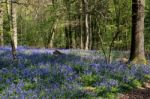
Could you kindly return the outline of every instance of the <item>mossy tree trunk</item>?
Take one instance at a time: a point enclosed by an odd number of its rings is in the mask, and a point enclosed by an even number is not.
[[[146,64],[146,62],[144,50],[144,14],[145,0],[132,0],[132,33],[131,44],[131,48],[130,59],[129,59],[131,63],[140,64]]]

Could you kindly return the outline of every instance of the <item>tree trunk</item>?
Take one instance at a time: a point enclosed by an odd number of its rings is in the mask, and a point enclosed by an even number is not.
[[[12,53],[14,60],[16,58],[16,54],[17,44],[17,18],[16,5],[12,3],[14,2],[7,0],[7,8],[9,17],[10,29],[11,35],[10,33],[11,39]]]
[[[13,35],[14,45],[16,49],[18,45],[17,36],[17,16],[16,5],[14,4],[12,4],[12,17],[13,31]]]
[[[64,31],[65,29],[65,35],[66,37],[65,36],[66,40],[66,49],[69,49],[69,40],[68,27],[66,25]]]
[[[132,63],[141,64],[146,64],[146,62],[144,50],[144,32],[143,34],[144,30],[144,14],[145,0],[132,0],[132,33],[131,44],[131,48],[130,59],[129,59]]]
[[[3,7],[1,3],[0,6],[0,46],[3,46],[4,45],[3,32]]]
[[[49,48],[53,48],[53,43],[55,35],[55,32],[52,32],[52,36],[49,44]]]
[[[53,48],[53,43],[55,35],[55,33],[57,26],[57,19],[55,24],[54,22],[54,27],[52,28],[51,33],[52,33],[51,36],[50,40],[48,44],[48,48]]]
[[[91,51],[92,48],[93,42],[92,35],[93,37],[92,32],[93,32],[92,27],[92,18],[93,18],[91,14],[89,17],[89,24],[90,22],[89,29],[89,48]]]
[[[69,12],[68,15],[69,13],[68,18],[68,24],[69,22],[68,28],[69,40],[69,48],[73,48],[72,35],[72,27],[71,23],[72,19],[71,21],[71,16]]]
[[[83,49],[84,48],[84,44],[83,41],[84,43],[83,38],[83,31],[84,33],[83,28],[83,17],[81,13],[79,18],[80,30],[80,48]]]
[[[87,0],[83,0],[83,5],[85,18],[85,31],[86,37],[85,46],[85,50],[88,50],[89,48],[89,41],[90,37],[89,32],[89,20],[88,7],[88,1]]]

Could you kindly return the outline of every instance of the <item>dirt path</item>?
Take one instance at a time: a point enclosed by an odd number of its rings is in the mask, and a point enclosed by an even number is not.
[[[145,83],[145,86],[141,88],[133,90],[132,91],[125,94],[119,97],[121,98],[118,99],[150,99],[150,81],[149,83]]]

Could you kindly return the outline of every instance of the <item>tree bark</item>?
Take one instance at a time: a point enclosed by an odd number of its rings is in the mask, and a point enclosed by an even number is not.
[[[68,27],[66,25],[64,31],[65,29],[65,34],[66,38],[65,36],[66,40],[65,39],[66,42],[66,49],[69,49],[69,40]]]
[[[12,36],[14,41],[14,45],[16,49],[18,45],[17,32],[17,16],[16,5],[14,4],[12,4],[12,20],[13,28],[13,32]]]
[[[17,43],[17,16],[16,5],[12,3],[14,2],[12,1],[7,0],[7,4],[6,2],[7,6],[8,14],[9,18],[10,30],[11,35],[10,33],[11,38],[11,42],[12,50],[13,59],[16,59],[16,55]]]
[[[89,27],[89,20],[88,7],[88,1],[87,0],[83,0],[83,5],[85,18],[85,31],[86,37],[85,46],[85,50],[88,50],[89,48],[89,42],[90,38]]]
[[[57,20],[56,18],[56,22],[55,22],[53,27],[51,31],[52,34],[51,35],[50,40],[48,44],[48,48],[53,48],[53,43],[55,35],[55,33],[57,26]]]
[[[80,26],[79,24],[80,32],[80,48],[83,49],[84,49],[84,45],[83,34],[84,33],[83,26],[83,16],[82,12],[83,8],[82,10],[83,6],[81,2],[80,9],[82,9],[79,16],[79,22]]]
[[[92,35],[93,37],[92,32],[93,32],[92,27],[92,17],[93,19],[92,15],[89,15],[89,48],[91,51],[92,48],[93,42]]]
[[[0,46],[3,46],[4,45],[3,32],[3,14],[4,10],[3,12],[3,7],[1,3],[0,5]]]
[[[132,33],[131,44],[131,48],[130,59],[129,59],[132,63],[141,64],[146,64],[146,62],[144,50],[144,16],[145,16],[144,14],[145,0],[132,0]]]

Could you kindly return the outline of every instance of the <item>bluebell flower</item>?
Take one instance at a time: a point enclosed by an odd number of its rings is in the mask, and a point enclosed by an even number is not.
[[[20,99],[26,99],[25,95],[23,94],[21,94]]]
[[[10,72],[9,71],[7,68],[2,68],[2,73],[6,74]]]
[[[124,77],[123,75],[123,82],[128,83],[130,81],[129,77],[125,75]]]
[[[52,99],[56,99],[54,95],[52,98]]]
[[[109,84],[112,86],[118,86],[118,81],[113,79],[109,81]]]
[[[29,77],[30,75],[30,70],[26,68],[27,69],[25,69],[22,71],[23,77]]]
[[[24,69],[25,67],[25,65],[21,63],[19,63],[18,66],[20,69]]]
[[[17,68],[14,67],[12,70],[13,75],[14,74],[17,74],[18,72]]]
[[[24,83],[22,79],[17,85],[17,87],[22,88],[24,87]]]
[[[11,82],[11,80],[10,79],[6,79],[6,83],[10,84]]]
[[[0,82],[4,81],[3,80],[2,76],[1,78],[0,76]]]
[[[16,93],[18,94],[22,94],[23,92],[23,91],[20,87],[16,87]]]

